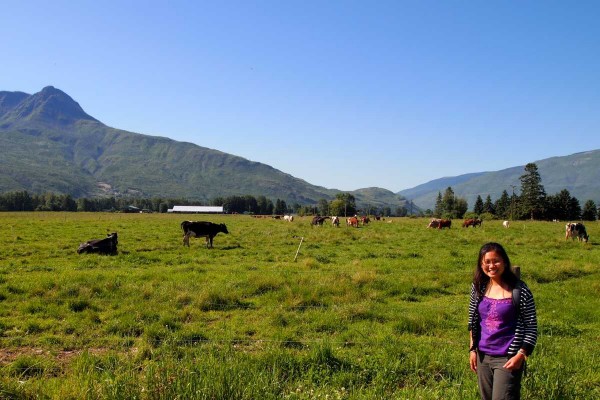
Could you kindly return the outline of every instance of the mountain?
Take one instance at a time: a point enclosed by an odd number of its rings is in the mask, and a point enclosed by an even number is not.
[[[523,165],[502,170],[462,175],[434,180],[410,189],[402,190],[397,194],[412,200],[415,204],[423,209],[433,209],[439,191],[443,194],[447,187],[451,186],[455,194],[466,199],[471,210],[478,194],[484,200],[489,194],[493,202],[499,198],[504,190],[511,195],[514,187],[515,193],[519,194],[521,185],[519,178],[525,173]],[[588,200],[594,200],[596,204],[600,204],[600,150],[593,150],[560,157],[554,157],[533,162],[537,165],[546,193],[552,195],[566,189],[583,204]]]
[[[128,195],[148,197],[179,198],[205,201],[219,196],[242,195],[263,195],[274,200],[280,198],[290,204],[316,204],[319,199],[334,199],[339,190],[316,186],[264,164],[189,143],[179,142],[168,138],[145,135],[108,127],[85,112],[79,104],[61,90],[49,86],[32,95],[20,92],[0,92],[0,145],[3,150],[0,154],[0,192],[25,190],[35,193],[51,192],[69,194],[75,197],[116,196]],[[393,209],[404,204],[404,199],[390,191],[378,188],[368,188],[353,192],[358,205],[388,206]]]

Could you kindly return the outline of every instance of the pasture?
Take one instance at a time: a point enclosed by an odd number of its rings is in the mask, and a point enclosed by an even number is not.
[[[329,220],[322,226],[311,226],[309,217],[287,221],[236,216],[82,213],[0,213],[0,398],[19,399],[478,399],[476,377],[468,368],[467,312],[470,284],[479,246],[490,240],[503,244],[536,298],[539,328],[538,346],[529,361],[522,394],[524,399],[600,399],[600,224],[586,223],[591,242],[565,241],[564,223],[513,221],[507,230],[500,221],[486,221],[478,228],[461,228],[462,220],[454,220],[451,229],[427,229],[428,219],[396,218],[359,227],[332,227]],[[182,245],[181,221],[187,219],[225,223],[230,233],[216,235],[213,249],[206,249],[204,239],[190,239],[190,249]],[[75,253],[80,242],[104,237],[109,232],[119,232],[118,256]],[[301,237],[304,242],[294,263]]]

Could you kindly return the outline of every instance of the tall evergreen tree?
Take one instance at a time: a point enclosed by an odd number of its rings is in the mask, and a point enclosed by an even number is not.
[[[477,197],[474,206],[473,212],[478,215],[480,215],[483,213],[484,207],[483,201],[480,195],[477,195]]]
[[[465,198],[456,198],[454,204],[454,209],[452,215],[455,218],[463,218],[464,214],[467,212],[468,208],[468,204]]]
[[[435,206],[433,211],[433,215],[438,218],[442,216],[443,211],[443,207],[442,196],[441,192],[438,192],[438,197],[437,195]]]
[[[496,217],[503,219],[509,218],[510,214],[510,199],[508,194],[505,189],[499,199],[495,203],[495,213]]]
[[[546,193],[541,181],[541,177],[539,173],[537,165],[534,163],[528,163],[525,167],[525,173],[520,176],[521,186],[520,206],[523,216],[533,219],[542,215],[545,209]]]
[[[573,196],[569,202],[567,219],[572,220],[577,220],[581,218],[581,207],[578,199],[574,197]]]
[[[278,199],[277,199],[275,204],[274,213],[274,214],[279,215],[286,214],[287,212],[287,206],[284,200]]]
[[[571,215],[573,214],[573,210],[571,210],[572,201],[572,197],[570,193],[567,189],[564,189],[555,196],[549,201],[550,208],[552,209],[552,215],[550,219],[554,219],[563,220],[571,219]]]
[[[484,204],[483,207],[484,212],[487,213],[495,215],[495,209],[493,204],[491,200],[491,196],[488,194],[487,196]]]
[[[582,219],[586,221],[594,221],[597,219],[598,213],[596,205],[594,201],[592,200],[587,200],[585,204],[584,205],[582,215]]]
[[[455,210],[455,194],[452,188],[448,187],[445,191],[443,196],[442,199],[442,214],[445,215],[452,217]]]

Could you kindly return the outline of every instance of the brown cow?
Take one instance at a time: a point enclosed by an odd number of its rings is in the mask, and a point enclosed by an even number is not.
[[[445,219],[441,219],[439,222],[438,229],[440,229],[440,230],[444,228],[451,228],[451,225],[452,221],[450,220]]]
[[[431,219],[430,223],[428,224],[427,228],[439,228],[439,224],[441,220],[439,219],[433,218],[435,219]]]
[[[475,227],[483,225],[482,224],[482,220],[478,219],[466,219],[463,223],[462,227],[467,227],[471,226]]]
[[[356,217],[350,217],[352,218],[347,218],[347,226],[350,226],[358,228],[358,218]]]

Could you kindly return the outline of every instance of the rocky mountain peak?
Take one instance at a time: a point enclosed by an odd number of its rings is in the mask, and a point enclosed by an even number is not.
[[[47,86],[37,93],[32,95],[20,94],[22,95],[14,95],[20,92],[14,92],[5,96],[5,101],[6,105],[3,108],[0,96],[0,116],[4,121],[2,122],[13,124],[25,121],[38,121],[48,123],[63,125],[71,124],[79,120],[84,120],[97,121],[83,110],[80,105],[64,92],[51,86]],[[5,110],[3,114],[1,110]]]

